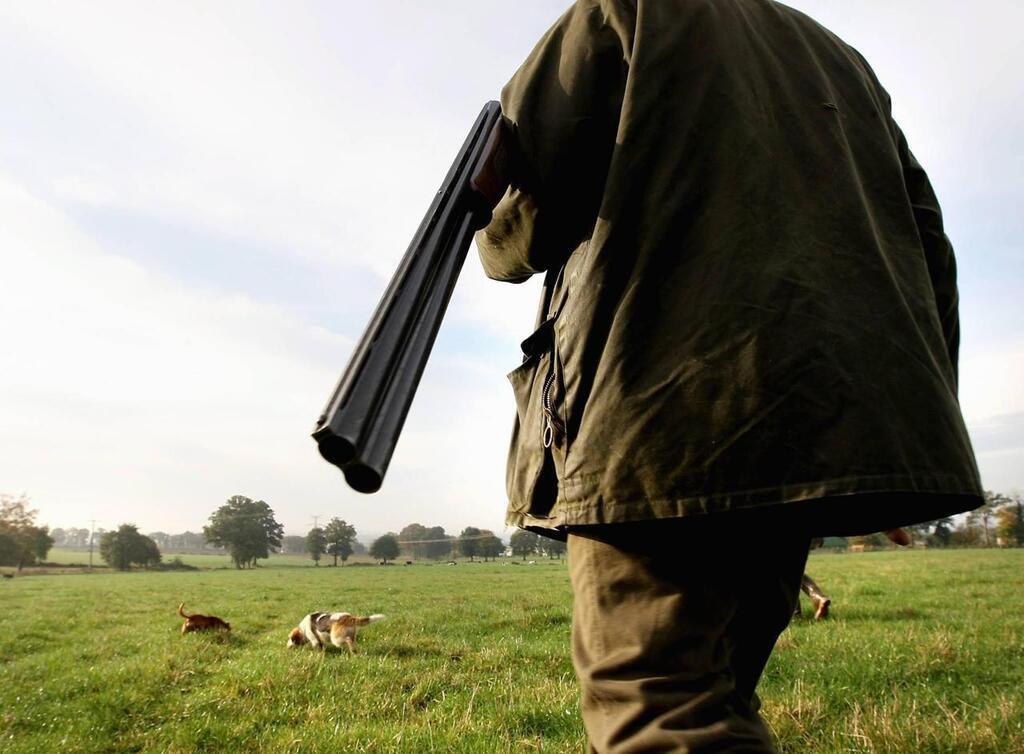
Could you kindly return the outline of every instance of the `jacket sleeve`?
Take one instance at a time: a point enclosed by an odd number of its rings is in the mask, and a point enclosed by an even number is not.
[[[959,302],[955,256],[951,243],[944,231],[942,213],[927,174],[910,150],[903,132],[896,127],[897,147],[902,166],[905,184],[924,251],[939,317],[955,379],[958,373],[958,358],[960,335],[958,308]]]
[[[477,245],[486,275],[497,280],[519,282],[562,262],[587,235],[597,216],[603,185],[614,146],[626,74],[625,39],[633,38],[629,4],[611,0],[578,0],[544,36],[502,92],[501,102],[507,127],[511,186],[495,209],[491,223],[476,235]]]

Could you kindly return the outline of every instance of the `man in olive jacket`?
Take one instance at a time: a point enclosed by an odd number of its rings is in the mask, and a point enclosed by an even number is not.
[[[811,535],[867,533],[968,510],[981,503],[981,485],[957,398],[958,304],[954,257],[931,186],[891,114],[890,99],[862,55],[808,17],[772,0],[578,0],[546,34],[502,92],[509,135],[513,184],[477,240],[485,271],[494,279],[516,282],[547,273],[538,330],[523,343],[524,361],[510,376],[518,408],[508,466],[509,523],[568,538],[574,592],[573,657],[583,686],[583,715],[594,750],[772,751],[753,691],[775,640],[790,619]]]

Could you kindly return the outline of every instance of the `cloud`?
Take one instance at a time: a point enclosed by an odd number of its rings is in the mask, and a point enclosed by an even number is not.
[[[279,16],[252,8],[122,3],[102,13],[84,7],[62,6],[58,14],[46,4],[9,4],[0,13],[34,63],[33,76],[62,95],[53,103],[36,104],[68,123],[84,108],[68,86],[85,91],[108,116],[108,123],[69,129],[54,150],[34,150],[36,174],[51,174],[53,195],[66,201],[153,214],[157,217],[198,226],[222,236],[275,242],[297,254],[341,266],[366,265],[384,274],[404,249],[400,244],[378,246],[380,232],[398,217],[400,228],[419,191],[429,200],[431,189],[408,188],[374,163],[375,155],[359,148],[366,132],[351,133],[353,103],[367,100],[369,83],[356,67],[341,66],[332,71],[331,90],[316,67],[334,59],[308,13],[288,11],[287,24],[308,43],[305,50],[281,40]],[[373,122],[375,138],[387,143],[402,127],[393,113],[376,111],[362,117]],[[408,140],[393,139],[392,156],[412,166],[431,161],[429,153],[417,154]],[[418,218],[410,216],[406,224],[413,230]],[[365,201],[377,194],[378,206]]]
[[[217,493],[207,489],[203,502],[231,493],[224,489],[243,484],[246,469],[276,467],[282,471],[307,448],[304,435],[311,417],[310,396],[323,394],[334,372],[326,355],[347,351],[351,344],[337,335],[295,320],[288,313],[237,294],[190,291],[152,274],[131,261],[106,253],[56,211],[9,181],[0,179],[0,248],[5,249],[5,273],[0,281],[0,312],[6,323],[17,323],[5,335],[0,361],[0,399],[5,426],[1,441],[5,484],[14,483],[67,516],[83,517],[91,506],[101,506],[145,520],[151,507],[202,504],[199,500],[186,502],[201,480],[220,480]]]
[[[372,499],[347,491],[340,474],[321,460],[308,433],[353,343],[347,339],[297,319],[287,311],[236,293],[190,289],[104,250],[56,210],[6,179],[0,179],[0,245],[8,258],[0,285],[0,317],[18,326],[6,335],[0,359],[0,412],[6,420],[0,442],[3,483],[27,492],[50,521],[66,525],[96,516],[109,526],[129,519],[147,528],[196,529],[222,499],[237,493],[268,499],[290,530],[304,531],[312,514],[339,515],[368,530],[397,529],[415,519],[456,529],[473,523],[500,530],[503,511],[503,464],[513,409],[502,374],[506,366],[443,354],[430,363],[384,490]]]
[[[984,349],[966,348],[961,352],[960,375],[960,402],[968,422],[981,424],[999,417],[1023,415],[1024,409],[1024,341],[1018,337],[987,344]]]
[[[340,320],[314,319],[295,285],[287,302],[270,286],[243,289],[227,277],[202,280],[215,258],[245,261],[238,250],[256,242],[333,282],[304,296],[363,302],[367,318],[485,97],[469,91],[460,104],[412,111],[430,100],[420,80],[416,96],[379,97],[380,78],[424,74],[360,33],[347,46],[321,28],[325,19],[313,5],[278,13],[273,10],[183,3],[171,7],[115,2],[106,12],[26,3],[0,7],[0,78],[17,96],[19,117],[0,124],[0,164],[8,167],[0,195],[5,255],[15,255],[2,286],[4,316],[22,326],[4,340],[3,413],[3,484],[26,490],[54,521],[107,515],[165,528],[197,527],[216,503],[233,493],[265,497],[293,530],[305,530],[310,513],[341,515],[375,529],[399,528],[413,518],[456,528],[470,524],[501,528],[505,453],[513,408],[502,376],[518,357],[516,345],[532,325],[534,293],[483,281],[473,250],[384,490],[371,499],[346,491],[339,473],[320,460],[307,433],[363,325],[357,311]],[[205,265],[192,248],[180,250],[194,270],[147,256],[146,246],[164,245],[168,228],[213,256]],[[31,61],[31,80],[14,75],[18,62]],[[83,213],[102,213],[103,223],[82,227]],[[383,31],[387,9],[362,27]],[[132,227],[131,243],[123,243],[117,227]],[[482,89],[496,92],[503,69]],[[421,44],[423,36],[410,27],[407,42]],[[349,273],[364,267],[380,282]]]

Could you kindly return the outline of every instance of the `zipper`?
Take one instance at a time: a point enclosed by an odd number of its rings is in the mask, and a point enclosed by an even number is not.
[[[564,425],[555,412],[552,403],[552,390],[555,380],[555,369],[553,363],[551,370],[545,380],[542,392],[542,406],[544,417],[544,425],[542,439],[544,448],[550,448],[555,441],[556,435],[561,436],[564,432]]]

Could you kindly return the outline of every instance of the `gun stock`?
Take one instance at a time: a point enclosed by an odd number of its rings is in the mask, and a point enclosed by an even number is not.
[[[491,210],[507,187],[500,103],[490,102],[484,106],[412,240],[312,433],[322,457],[342,470],[350,487],[369,494],[380,488],[475,231],[490,222]]]

